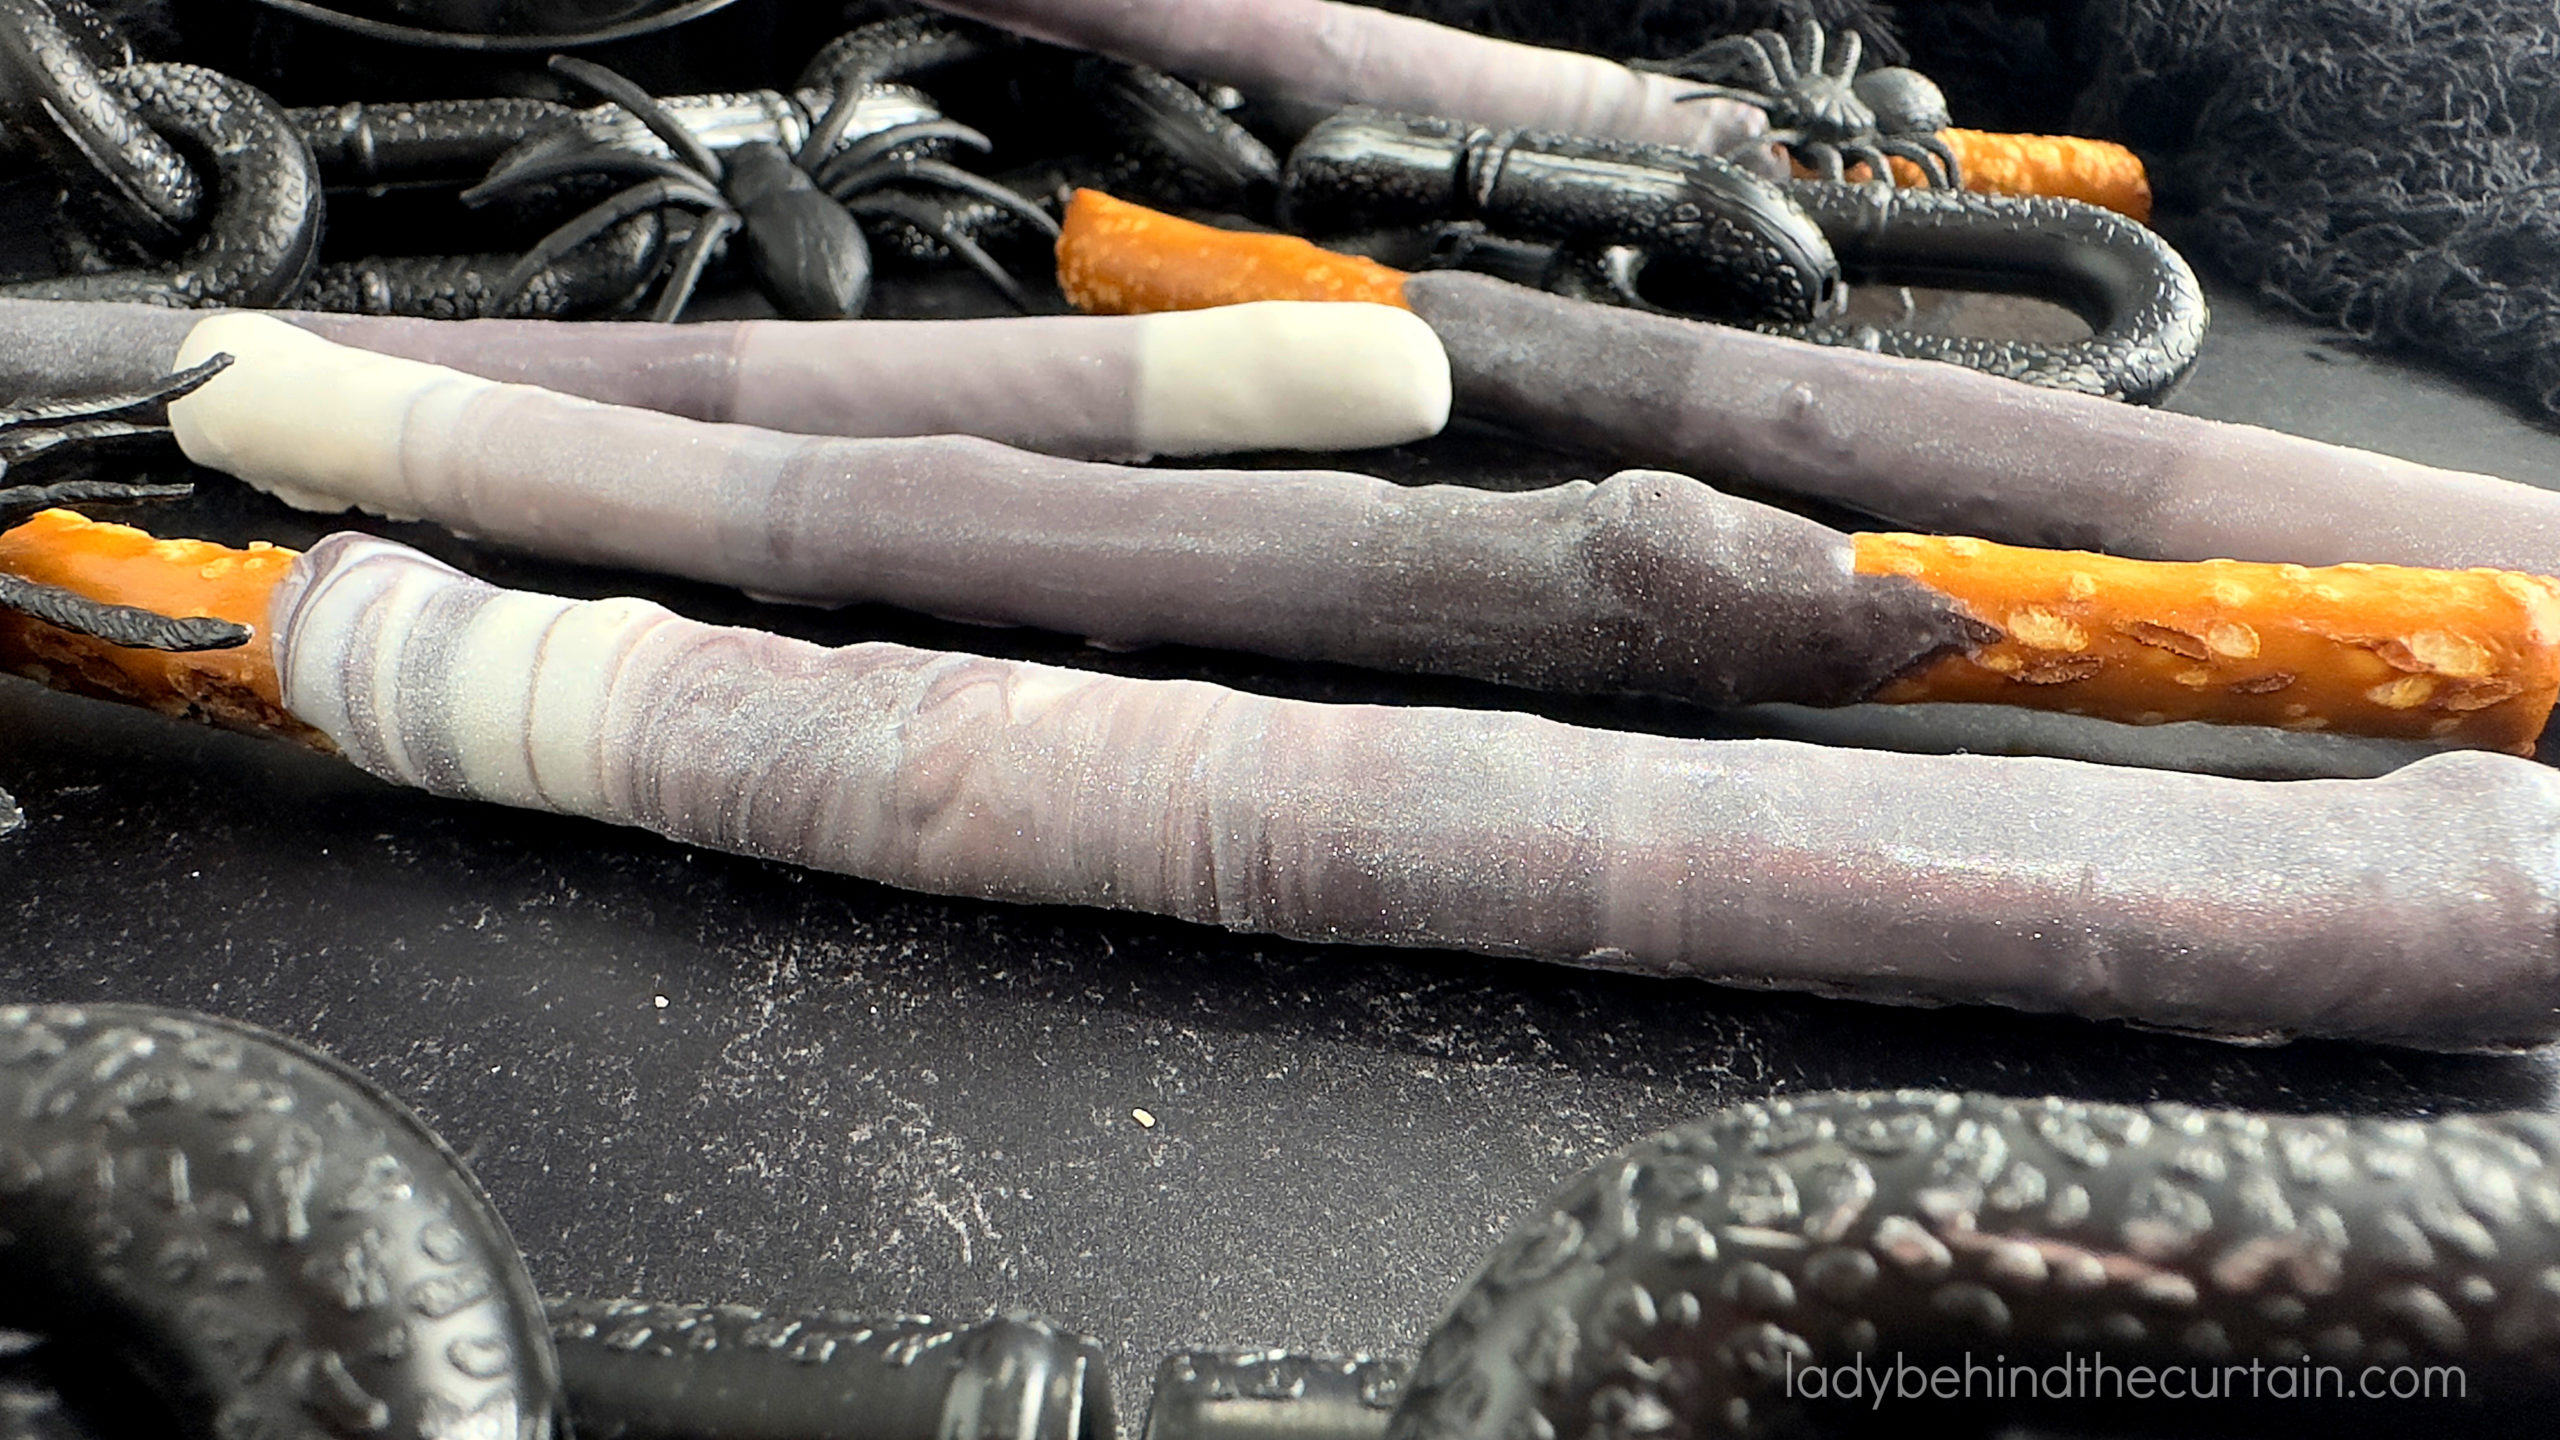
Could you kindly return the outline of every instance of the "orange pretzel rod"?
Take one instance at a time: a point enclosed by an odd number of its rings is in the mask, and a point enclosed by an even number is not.
[[[2098,205],[2147,224],[2153,201],[2144,164],[2132,151],[2114,142],[2083,137],[2001,133],[1952,128],[1937,132],[1957,160],[1965,189],[1990,194],[2065,198]],[[1926,183],[1922,170],[1911,162],[1895,156],[1888,161],[1898,184],[1915,187]],[[1865,179],[1868,169],[1861,164],[1846,171],[1850,179]],[[1816,173],[1800,164],[1794,168],[1801,178]]]
[[[0,537],[0,570],[111,603],[131,605],[178,617],[211,616],[251,626],[254,634],[248,645],[233,649],[180,653],[122,648],[11,612],[0,611],[0,667],[73,692],[102,696],[236,729],[278,731],[311,741],[319,737],[284,710],[267,627],[269,597],[298,553],[258,542],[240,551],[201,540],[159,539],[132,527],[99,522],[59,509],[43,511]]]
[[[1877,693],[1885,702],[1958,701],[2058,709],[2136,723],[2199,720],[2441,741],[2530,754],[2560,695],[2560,581],[2512,572],[2348,564],[2318,568],[2232,561],[2144,562],[2077,552],[2024,549],[1964,538],[1865,533],[1855,538],[1858,571],[1904,576],[1949,596],[2002,635],[1992,643],[1943,657]]]

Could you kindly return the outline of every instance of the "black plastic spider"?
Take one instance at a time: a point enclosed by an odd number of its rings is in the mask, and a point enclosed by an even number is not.
[[[1932,186],[1955,187],[1962,183],[1957,160],[1937,133],[1952,124],[1942,92],[1925,76],[1904,67],[1884,67],[1858,74],[1863,42],[1855,31],[1844,31],[1828,42],[1819,23],[1800,17],[1784,35],[1764,28],[1747,36],[1725,36],[1675,60],[1638,66],[1708,83],[1682,99],[1722,98],[1750,104],[1767,112],[1772,128],[1766,140],[1783,145],[1797,160],[1833,182],[1843,179],[1845,163],[1865,164],[1877,178],[1891,179],[1887,156],[1912,161]]]
[[[591,140],[571,121],[520,146],[461,198],[475,206],[520,187],[593,175],[628,175],[641,180],[584,211],[544,236],[496,285],[502,301],[520,293],[536,274],[594,236],[636,214],[663,208],[697,209],[701,215],[670,267],[652,318],[675,320],[728,235],[741,231],[760,286],[782,314],[799,319],[846,318],[862,312],[872,280],[871,249],[856,216],[893,216],[937,235],[1019,307],[1028,305],[1020,286],[980,245],[954,230],[934,201],[894,186],[908,181],[997,204],[1054,237],[1056,221],[1014,192],[931,155],[934,145],[953,142],[985,152],[991,143],[976,131],[941,118],[892,126],[836,150],[856,87],[839,88],[797,154],[760,140],[717,154],[637,84],[599,64],[554,55],[549,68],[626,109],[673,152],[673,159]]]
[[[150,412],[195,390],[231,363],[229,355],[217,355],[147,391],[68,401],[0,407],[0,481],[6,481],[11,470],[69,446],[85,446],[162,433],[166,426]],[[67,631],[88,635],[118,646],[169,651],[197,651],[238,647],[252,638],[248,627],[206,617],[177,618],[134,607],[106,603],[0,570],[0,609],[22,614]],[[192,492],[189,485],[143,485],[86,480],[39,485],[0,485],[0,533],[15,527],[43,509],[97,503],[120,503],[181,497]],[[15,827],[18,811],[5,790],[0,790],[0,832]]]

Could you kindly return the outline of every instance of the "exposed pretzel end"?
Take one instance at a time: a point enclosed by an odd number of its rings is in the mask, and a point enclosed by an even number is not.
[[[1859,571],[1901,575],[1953,597],[2003,635],[1990,644],[1942,658],[1880,692],[1882,700],[1999,703],[2071,711],[2132,723],[2198,720],[2437,741],[2446,744],[2530,754],[2560,696],[2560,581],[2512,572],[2347,564],[2325,567],[2220,561],[2181,564],[2016,548],[1956,537],[1871,534],[1856,537]]]
[[[1367,259],[1328,251],[1294,236],[1228,231],[1177,218],[1089,189],[1079,189],[1069,201],[1057,247],[1059,285],[1072,305],[1088,313],[1121,314],[1197,309],[1266,300],[1363,301],[1409,309],[1402,293],[1407,274]]]
[[[325,746],[320,737],[285,710],[266,626],[269,596],[298,558],[294,551],[257,543],[242,551],[198,540],[161,540],[132,527],[99,522],[59,509],[44,511],[0,537],[0,572],[107,603],[178,617],[208,617],[251,627],[252,636],[244,646],[187,653],[125,648],[17,613],[0,612],[0,667],[64,690],[116,699],[229,728],[274,733]]]

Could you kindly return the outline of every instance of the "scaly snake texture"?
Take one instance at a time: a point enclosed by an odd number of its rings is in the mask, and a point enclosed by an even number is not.
[[[128,1370],[201,1436],[321,1437],[355,1434],[533,1440],[552,1436],[560,1386],[539,1303],[508,1232],[450,1151],[415,1117],[338,1063],[240,1025],[125,1004],[87,1007],[0,1007],[0,1325],[44,1333],[66,1354]]]
[[[2116,1365],[2295,1363],[2463,1366],[2472,1399],[2547,1399],[2560,1385],[2560,1120],[2541,1115],[2347,1120],[1915,1092],[1832,1095],[1738,1106],[1638,1143],[1579,1179],[1511,1233],[1470,1284],[1424,1352],[1390,1432],[1395,1440],[1466,1436],[1769,1435],[1802,1433],[1821,1413],[1784,1395],[1787,1372],[1898,1353],[1931,1365],[1964,1354],[2041,1366],[2098,1348]]]

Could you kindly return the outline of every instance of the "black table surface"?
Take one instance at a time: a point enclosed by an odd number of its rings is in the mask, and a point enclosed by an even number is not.
[[[41,690],[0,679],[0,773],[29,822],[0,841],[0,1000],[157,1002],[239,1017],[332,1050],[414,1104],[476,1167],[548,1290],[968,1317],[1025,1308],[1101,1338],[1133,1425],[1157,1359],[1170,1348],[1260,1346],[1409,1353],[1498,1234],[1558,1184],[1621,1143],[1731,1101],[1836,1087],[1919,1086],[2359,1114],[2551,1107],[2553,1056],[2452,1057],[2317,1043],[2253,1050],[2112,1026],[1974,1010],[1905,1010],[1419,952],[1298,945],[1116,914],[953,901],[701,851],[599,824],[443,800],[381,784],[335,759]],[[2367,355],[2224,294],[2203,365],[2170,405],[2546,484],[2560,482],[2560,435],[2439,377]],[[1322,697],[1522,706],[1585,719],[1713,733],[1714,723],[1657,707],[1559,704],[1492,690],[1174,651],[1109,656],[1051,635],[945,627],[880,611],[772,611],[712,590],[512,559],[411,526],[376,526],[501,582],[582,595],[642,592],[694,615],[831,639],[896,638]],[[1409,477],[1527,484],[1601,469],[1477,433],[1342,463]],[[345,522],[292,513],[215,476],[195,499],[143,518],[161,533],[302,543]]]

